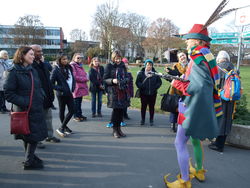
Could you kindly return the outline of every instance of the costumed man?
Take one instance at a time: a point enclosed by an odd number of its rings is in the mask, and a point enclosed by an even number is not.
[[[191,180],[194,176],[199,179],[201,175],[201,180],[205,180],[205,171],[202,165],[203,161],[202,157],[203,155],[200,140],[215,138],[218,134],[218,119],[222,114],[221,101],[218,95],[219,74],[215,59],[211,53],[208,45],[211,40],[208,36],[207,28],[200,24],[195,24],[188,34],[184,35],[183,38],[186,39],[187,49],[189,54],[190,60],[188,68],[184,76],[186,82],[178,80],[173,80],[171,85],[182,92],[184,95],[179,103],[178,112],[179,110],[178,121],[178,127],[175,142],[176,151],[181,174],[177,176],[177,180],[173,182],[168,182],[167,179],[168,175],[164,176],[164,180],[167,186],[167,187],[174,188],[191,187]],[[189,153],[187,147],[187,142],[191,136],[193,146],[194,148],[196,163],[196,169],[192,168],[191,174],[189,176]]]

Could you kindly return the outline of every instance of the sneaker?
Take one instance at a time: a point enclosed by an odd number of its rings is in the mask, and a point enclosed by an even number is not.
[[[67,135],[72,134],[73,131],[69,128],[67,126],[65,129],[65,132]]]
[[[82,122],[83,120],[81,118],[77,117],[76,116],[73,120],[77,122]]]
[[[101,113],[98,113],[97,117],[98,116],[99,117],[103,117]]]
[[[96,114],[92,114],[92,118],[95,118],[96,116]]]
[[[105,126],[108,128],[112,128],[113,127],[113,123],[109,123]]]
[[[42,149],[46,148],[45,147],[45,146],[42,142],[38,142],[37,144],[37,148]]]
[[[47,137],[45,141],[47,142],[56,143],[60,142],[60,139],[59,139],[55,137],[48,137],[48,139]]]
[[[59,136],[64,137],[66,136],[64,129],[60,128],[55,131],[57,132]]]
[[[126,125],[126,123],[124,122],[122,122],[120,123],[121,127],[127,126]]]

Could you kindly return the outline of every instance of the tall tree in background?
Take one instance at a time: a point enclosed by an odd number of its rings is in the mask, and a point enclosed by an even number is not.
[[[73,29],[70,33],[70,37],[72,41],[78,41],[76,40],[80,41],[83,41],[88,39],[85,32],[80,29]]]
[[[139,15],[135,13],[129,13],[124,16],[126,18],[126,22],[127,28],[129,28],[132,33],[131,38],[131,44],[132,52],[131,56],[133,57],[134,55],[133,53],[135,48],[137,53],[136,55],[142,57],[144,57],[143,41],[145,38],[149,23],[148,19],[145,16]]]
[[[45,43],[45,30],[43,26],[43,24],[40,19],[39,16],[33,15],[25,15],[27,16],[20,17],[14,27],[10,32],[10,34],[14,36],[13,41],[15,45],[24,45],[39,44],[41,45]]]
[[[112,28],[115,26],[119,26],[120,16],[118,10],[118,5],[114,5],[114,4],[109,2],[98,6],[93,20],[93,26],[90,35],[91,36],[93,40],[97,40],[101,41],[102,47],[105,51],[106,57],[110,58],[110,56],[113,38],[112,33]]]
[[[160,58],[160,62],[162,62],[162,55],[164,51],[172,47],[176,47],[176,46],[173,40],[177,40],[172,37],[173,35],[178,33],[178,27],[173,24],[171,20],[164,18],[159,18],[151,24],[147,31],[147,33],[148,39],[145,40],[151,40],[145,42],[144,45],[147,44],[152,45],[156,45],[156,47],[153,47],[158,49],[158,54]],[[148,48],[152,48],[152,46],[148,46]]]

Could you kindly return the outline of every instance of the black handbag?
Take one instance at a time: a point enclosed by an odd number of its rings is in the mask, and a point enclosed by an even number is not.
[[[178,104],[180,96],[176,94],[171,95],[170,96],[169,91],[171,87],[171,85],[168,89],[167,93],[161,95],[163,96],[161,100],[161,110],[168,112],[170,112],[174,113],[178,112]]]

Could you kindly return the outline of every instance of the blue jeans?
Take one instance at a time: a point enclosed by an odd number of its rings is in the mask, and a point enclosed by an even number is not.
[[[91,103],[92,107],[91,105],[92,109],[91,107],[92,111],[92,114],[96,114],[96,96],[98,97],[97,106],[97,113],[100,114],[101,114],[102,101],[102,97],[103,93],[102,91],[99,91],[95,92],[91,92]]]
[[[79,98],[74,98],[74,107],[75,109],[74,118],[78,118],[77,117],[79,118],[82,117],[82,111],[81,107],[82,101],[82,97],[77,97]]]

